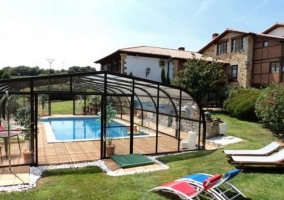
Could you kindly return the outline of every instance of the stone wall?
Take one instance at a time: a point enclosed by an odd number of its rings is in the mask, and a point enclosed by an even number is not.
[[[228,41],[228,50],[226,54],[217,55],[217,47],[218,43],[214,44],[204,51],[203,54],[228,62],[231,65],[238,65],[238,77],[237,82],[230,82],[229,80],[228,84],[233,84],[245,87],[249,87],[251,82],[252,61],[253,51],[253,40],[252,36],[246,36],[245,39],[245,50],[243,50],[236,52],[231,52],[231,49],[232,39],[243,36],[243,34],[234,32],[231,32],[224,36],[221,41],[224,40],[224,41]],[[230,74],[231,72],[231,66],[226,69],[226,74]]]
[[[174,117],[163,115],[160,114],[158,124],[163,126],[173,128],[171,129],[176,129],[180,128],[180,130],[185,132],[192,131],[199,132],[199,123],[195,121],[181,120],[180,125],[179,123],[175,121],[175,117]],[[144,122],[149,122],[156,123],[156,114],[154,113],[149,112],[145,112]],[[201,128],[202,130],[202,126],[201,124]]]

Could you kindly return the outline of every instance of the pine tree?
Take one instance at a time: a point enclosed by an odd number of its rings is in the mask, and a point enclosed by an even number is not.
[[[167,84],[167,81],[165,76],[165,72],[164,68],[162,68],[161,73],[161,80],[163,84]]]

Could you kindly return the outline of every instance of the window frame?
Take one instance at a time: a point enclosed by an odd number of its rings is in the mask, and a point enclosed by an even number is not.
[[[268,41],[263,41],[263,47],[268,47],[269,43]]]
[[[245,38],[243,37],[236,37],[238,38],[233,38],[231,42],[231,52],[236,52],[240,51],[245,50]]]
[[[217,44],[217,55],[227,54],[228,52],[228,40],[224,41],[222,41]]]
[[[270,73],[279,73],[280,72],[280,68],[278,64],[278,62],[271,62],[270,65]]]
[[[238,77],[238,65],[231,65],[231,78],[232,80],[236,80]]]

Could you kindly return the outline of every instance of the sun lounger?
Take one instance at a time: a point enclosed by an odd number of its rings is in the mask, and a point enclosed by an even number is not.
[[[282,150],[280,150],[280,151],[268,156],[232,156],[229,161],[232,164],[236,164],[237,166],[241,166],[243,167],[249,165],[271,165],[280,166],[284,166],[284,149]]]
[[[194,199],[199,199],[198,195],[204,194],[211,188],[213,187],[221,181],[222,175],[218,174],[211,177],[210,177],[203,181],[202,185],[195,186],[191,185],[186,181],[173,181],[154,188],[148,191],[160,192],[164,192],[174,194],[181,198],[182,199],[191,199],[196,198]],[[209,192],[210,199],[222,199],[222,198]]]
[[[223,153],[225,153],[227,157],[236,156],[264,156],[271,155],[271,154],[276,152],[284,146],[284,144],[280,142],[271,142],[271,143],[260,149],[254,150],[223,150]]]
[[[227,172],[223,175],[223,177],[220,182],[210,189],[209,190],[209,191],[218,196],[223,198],[224,199],[233,199],[239,196],[241,196],[245,198],[244,194],[233,185],[228,182],[231,180],[239,174],[242,170],[240,169],[234,169]],[[194,173],[196,174],[191,174],[183,177],[177,180],[178,181],[182,181],[180,180],[187,181],[189,184],[194,185],[201,185],[203,181],[214,175],[212,175],[204,173]]]

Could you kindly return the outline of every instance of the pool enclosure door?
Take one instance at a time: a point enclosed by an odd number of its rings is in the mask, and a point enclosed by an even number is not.
[[[114,154],[116,155],[123,154],[133,154],[133,115],[132,111],[131,106],[133,106],[133,97],[129,96],[123,96],[119,95],[109,96],[102,95],[101,110],[101,126],[101,158],[109,157]]]

